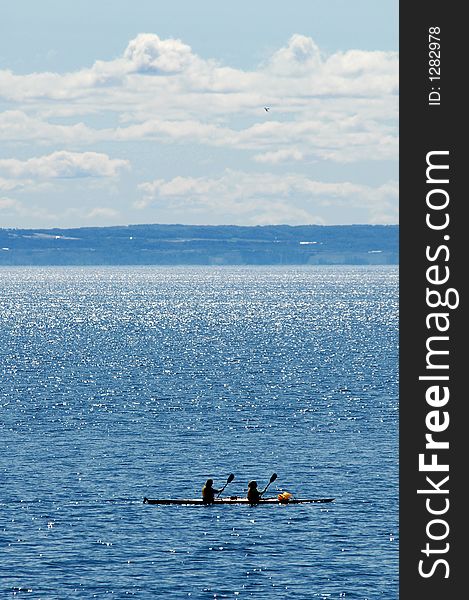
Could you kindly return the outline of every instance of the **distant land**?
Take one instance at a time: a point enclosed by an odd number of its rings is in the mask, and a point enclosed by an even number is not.
[[[264,226],[219,226],[167,225],[140,225],[59,229],[0,229],[0,266],[95,265],[333,265],[343,264],[364,265],[394,265],[399,263],[399,225],[291,226],[286,225]]]

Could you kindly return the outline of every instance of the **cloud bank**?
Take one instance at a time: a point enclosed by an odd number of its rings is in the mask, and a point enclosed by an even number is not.
[[[121,57],[111,61],[96,61],[90,68],[72,73],[36,73],[15,76],[11,71],[0,71],[0,96],[9,108],[0,117],[0,131],[4,140],[87,144],[102,141],[159,139],[169,141],[193,140],[198,143],[247,149],[261,149],[270,145],[281,146],[284,156],[289,157],[293,147],[309,147],[304,156],[315,154],[334,160],[353,161],[362,156],[393,157],[396,151],[396,135],[398,62],[396,53],[349,50],[324,58],[311,38],[296,34],[264,64],[250,72],[223,66],[212,60],[204,60],[193,53],[189,46],[176,39],[161,40],[156,34],[140,34],[128,44]],[[114,114],[119,125],[115,127],[98,127],[86,124],[87,116],[105,114]],[[242,116],[247,123],[241,127],[234,122]],[[266,104],[272,107],[268,114],[261,108]],[[64,116],[68,123],[58,123]]]
[[[58,151],[48,155],[31,158],[24,161],[16,159],[0,159],[0,171],[14,178],[20,178],[29,177],[43,179],[68,178],[95,177],[115,177],[120,169],[129,167],[129,161],[118,159],[111,159],[105,154],[93,152],[78,153],[65,151]]]
[[[392,182],[376,187],[353,184],[348,182],[336,183],[323,183],[298,174],[276,175],[269,173],[260,173],[252,174],[228,169],[218,178],[198,177],[176,177],[170,180],[158,179],[140,184],[139,188],[142,193],[142,198],[136,202],[136,208],[143,209],[150,205],[168,208],[177,213],[184,211],[196,214],[202,211],[222,215],[229,215],[233,223],[245,222],[260,224],[283,224],[288,215],[289,224],[326,224],[320,215],[325,207],[339,211],[351,206],[368,212],[370,223],[395,223],[397,219],[396,211],[398,188]]]
[[[338,169],[337,183],[321,183],[306,176],[308,166],[322,163],[337,166],[397,160],[398,146],[398,53],[352,49],[325,55],[312,38],[296,33],[260,65],[245,70],[224,65],[215,59],[199,57],[182,39],[163,39],[154,33],[139,33],[113,60],[96,60],[91,66],[69,73],[36,72],[20,76],[9,69],[0,70],[0,99],[4,108],[0,115],[0,136],[3,141],[3,154],[0,160],[0,191],[10,197],[17,189],[34,191],[34,182],[48,183],[51,194],[58,180],[118,179],[126,184],[121,199],[137,217],[146,209],[146,220],[158,220],[158,207],[184,212],[203,222],[204,211],[215,211],[221,218],[252,223],[277,222],[334,222],[331,207],[335,207],[338,221],[345,208],[372,222],[397,222],[397,183],[386,180],[379,184],[347,182]],[[201,176],[194,161],[192,175],[168,176],[158,163],[147,173],[141,165],[150,143],[156,148],[178,148],[185,146],[204,153],[223,151],[234,169],[214,158],[208,175]],[[87,209],[87,217],[117,217],[115,207],[97,202],[95,209]]]

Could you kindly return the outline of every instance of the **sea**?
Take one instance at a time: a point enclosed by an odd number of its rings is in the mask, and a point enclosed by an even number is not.
[[[4,267],[0,269],[0,598],[57,599],[129,598],[214,599],[397,599],[399,540],[398,494],[398,266],[158,267],[76,267]],[[254,478],[263,489],[274,472],[278,478],[266,489],[266,498],[288,490],[296,498],[335,498],[330,504],[174,506],[144,504],[143,498],[199,498],[206,478],[213,478],[215,488],[222,488],[231,472],[235,477],[222,494],[245,496],[248,482]]]

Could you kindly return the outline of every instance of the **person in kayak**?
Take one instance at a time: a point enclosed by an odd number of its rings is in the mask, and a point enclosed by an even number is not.
[[[257,482],[254,480],[249,481],[248,486],[247,498],[251,505],[252,506],[259,503],[263,495],[266,491],[270,485],[272,483],[278,478],[277,474],[273,473],[264,489],[260,492],[257,487]]]
[[[205,484],[202,489],[202,497],[204,504],[210,504],[214,503],[215,499],[215,494],[220,493],[220,490],[213,488],[213,480],[208,478]]]
[[[258,504],[265,490],[265,488],[262,493],[258,490],[257,486],[257,482],[254,480],[250,481],[249,480],[248,487],[247,498],[249,501],[251,505],[253,505]]]

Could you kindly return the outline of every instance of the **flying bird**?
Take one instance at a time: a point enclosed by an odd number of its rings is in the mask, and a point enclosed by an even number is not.
[[[264,107],[264,109],[267,113],[268,111],[269,113],[270,107]]]

